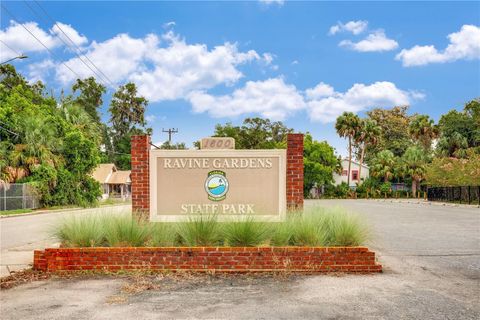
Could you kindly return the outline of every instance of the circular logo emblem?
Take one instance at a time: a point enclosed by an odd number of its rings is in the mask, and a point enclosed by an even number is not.
[[[219,170],[215,170],[208,173],[207,178],[205,182],[205,189],[208,195],[208,198],[213,201],[220,201],[225,199],[229,188],[229,184],[225,172]]]

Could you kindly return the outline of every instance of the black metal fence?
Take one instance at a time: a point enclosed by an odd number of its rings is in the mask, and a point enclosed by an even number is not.
[[[429,201],[436,201],[449,202],[471,204],[476,204],[480,205],[480,186],[457,186],[453,187],[427,187],[427,197]]]

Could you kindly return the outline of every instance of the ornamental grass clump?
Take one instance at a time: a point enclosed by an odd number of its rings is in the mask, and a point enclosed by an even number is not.
[[[128,214],[123,214],[116,216],[105,216],[103,219],[103,224],[105,232],[105,240],[109,247],[137,247],[144,246],[150,238],[151,232],[151,228],[147,223],[141,222],[133,218]]]
[[[331,208],[324,213],[324,227],[326,231],[327,238],[326,239],[326,245],[331,246],[359,246],[364,244],[370,239],[370,231],[357,215],[353,214],[348,214],[344,209],[336,207],[338,208]]]
[[[154,247],[170,247],[175,246],[177,233],[176,232],[176,225],[172,223],[152,223],[150,226],[150,238],[146,245]]]
[[[187,221],[179,222],[177,226],[178,241],[180,245],[189,246],[217,246],[221,244],[221,233],[220,226],[215,215],[201,215],[199,216],[189,217]]]
[[[135,247],[146,246],[159,247],[182,246],[220,246],[245,247],[269,245],[274,246],[357,246],[365,244],[370,234],[368,228],[358,216],[347,212],[341,207],[332,208],[314,207],[301,212],[288,214],[284,222],[256,222],[253,216],[245,216],[238,220],[219,223],[215,215],[190,216],[185,222],[167,223],[161,223],[141,222],[133,218],[130,213],[114,214],[94,214],[72,215],[62,220],[56,227],[53,233],[61,242],[63,247],[90,247],[99,246],[122,247],[130,246]]]
[[[222,232],[225,239],[225,244],[229,246],[246,247],[260,246],[266,243],[271,237],[271,227],[265,223],[255,221],[253,217],[248,216],[236,221],[233,221],[222,224]]]
[[[318,214],[296,213],[287,218],[285,223],[290,230],[291,235],[289,245],[298,246],[325,246],[327,237],[324,227],[324,217]]]
[[[53,235],[60,240],[62,246],[67,247],[89,247],[104,246],[104,235],[105,237],[103,222],[100,216],[84,215],[86,216],[70,216],[61,220],[61,222],[54,228]]]

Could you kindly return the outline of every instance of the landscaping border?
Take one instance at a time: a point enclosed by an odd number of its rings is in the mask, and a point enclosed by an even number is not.
[[[105,247],[93,247],[91,248],[50,248],[34,251],[34,269],[49,272],[88,270],[99,271],[148,270],[165,271],[226,272],[308,272],[313,273],[336,272],[359,273],[373,273],[382,272],[382,265],[376,263],[375,253],[364,247]]]

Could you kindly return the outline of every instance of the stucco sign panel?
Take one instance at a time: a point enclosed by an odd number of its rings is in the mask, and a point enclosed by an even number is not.
[[[222,220],[249,215],[264,221],[279,221],[284,219],[286,208],[286,150],[151,150],[150,155],[150,221],[176,221],[184,219],[190,215],[215,214]]]

